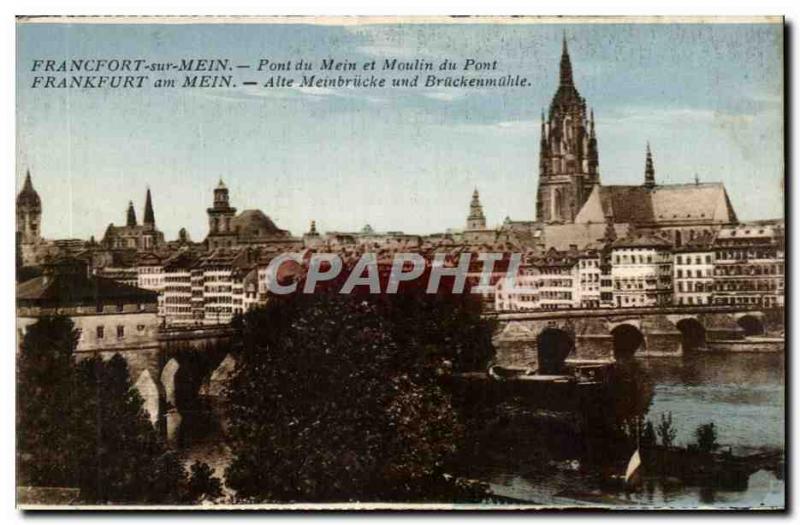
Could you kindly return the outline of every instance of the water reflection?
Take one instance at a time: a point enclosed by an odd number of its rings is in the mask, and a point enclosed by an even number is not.
[[[689,508],[704,507],[727,508],[784,506],[784,485],[781,471],[759,470],[745,476],[738,486],[705,480],[701,482],[671,477],[646,477],[639,490],[630,491],[608,480],[623,473],[627,459],[636,447],[637,430],[648,418],[656,424],[661,413],[671,412],[677,432],[676,445],[686,446],[694,441],[694,431],[700,424],[714,422],[722,448],[736,454],[784,450],[784,356],[780,354],[700,354],[678,359],[672,358],[632,360],[620,366],[618,380],[609,399],[601,399],[583,415],[555,414],[513,405],[487,407],[470,438],[473,444],[468,457],[459,462],[462,475],[491,482],[494,492],[513,499],[546,505],[606,505],[636,508]]]

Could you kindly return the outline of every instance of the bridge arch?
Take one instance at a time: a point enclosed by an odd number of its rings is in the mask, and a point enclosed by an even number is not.
[[[611,330],[611,334],[613,339],[613,347],[614,357],[618,360],[624,360],[632,358],[637,351],[644,345],[644,337],[640,329],[632,324],[626,323],[621,323]]]
[[[704,326],[694,317],[690,317],[679,320],[675,325],[681,333],[681,346],[683,351],[692,351],[704,347],[706,342],[706,331]]]
[[[737,323],[744,331],[746,336],[764,335],[765,330],[762,316],[758,316],[753,314],[745,314],[737,319]]]
[[[537,338],[537,348],[538,368],[539,374],[559,374],[563,372],[564,362],[570,353],[574,352],[575,346],[575,342],[573,336],[566,331],[558,328],[548,327],[541,331]]]

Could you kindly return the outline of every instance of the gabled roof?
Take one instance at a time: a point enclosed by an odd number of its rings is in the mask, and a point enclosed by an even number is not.
[[[29,280],[17,285],[16,292],[18,302],[59,306],[68,306],[115,302],[127,302],[156,303],[158,294],[155,292],[123,284],[114,280],[95,276],[89,277],[82,274],[57,274],[53,275],[43,275]]]
[[[728,224],[736,222],[736,216],[724,187],[722,183],[692,183],[684,184],[657,185],[653,189],[642,186],[596,186],[575,219],[575,223],[586,223],[605,222],[607,216],[611,216],[615,223],[629,223],[637,226],[646,225],[679,225],[689,223],[705,223]]]

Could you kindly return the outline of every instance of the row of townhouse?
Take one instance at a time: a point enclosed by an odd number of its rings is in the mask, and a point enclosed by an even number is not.
[[[260,277],[266,280],[266,267],[269,260],[259,248],[246,248],[236,249],[220,248],[206,254],[186,249],[170,254],[160,254],[152,252],[140,254],[133,269],[137,277],[135,284],[140,288],[158,293],[157,313],[162,324],[169,326],[184,326],[225,324],[230,322],[235,315],[243,313],[256,305],[266,303],[266,281],[259,283]],[[130,271],[123,274],[130,281]]]
[[[665,239],[649,234],[628,237],[579,251],[574,246],[568,251],[550,250],[541,256],[527,255],[515,280],[504,278],[495,285],[495,308],[499,311],[582,308],[717,305],[757,305],[765,308],[784,306],[785,280],[785,260],[784,233],[780,223],[730,225],[722,228],[714,235],[696,239],[678,248]]]

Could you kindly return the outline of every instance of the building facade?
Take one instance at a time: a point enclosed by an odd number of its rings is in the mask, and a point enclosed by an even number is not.
[[[666,306],[672,304],[673,287],[672,283],[673,269],[671,245],[668,241],[649,235],[643,235],[616,240],[612,246],[612,273],[615,307],[635,307]]]
[[[784,306],[785,284],[785,252],[783,227],[780,222],[747,224],[723,228],[717,235],[714,248],[715,257],[714,278],[714,303],[724,305],[759,305],[765,307]]]
[[[674,304],[680,306],[708,305],[713,303],[712,298],[714,290],[714,280],[715,254],[710,242],[696,242],[676,250],[674,257]]]
[[[20,340],[28,326],[45,316],[64,315],[70,317],[79,333],[77,352],[88,353],[99,351],[128,351],[157,347],[158,318],[157,311],[157,293],[122,284],[107,278],[90,275],[85,262],[74,259],[61,259],[44,265],[42,275],[19,284],[17,288],[17,327]]]

